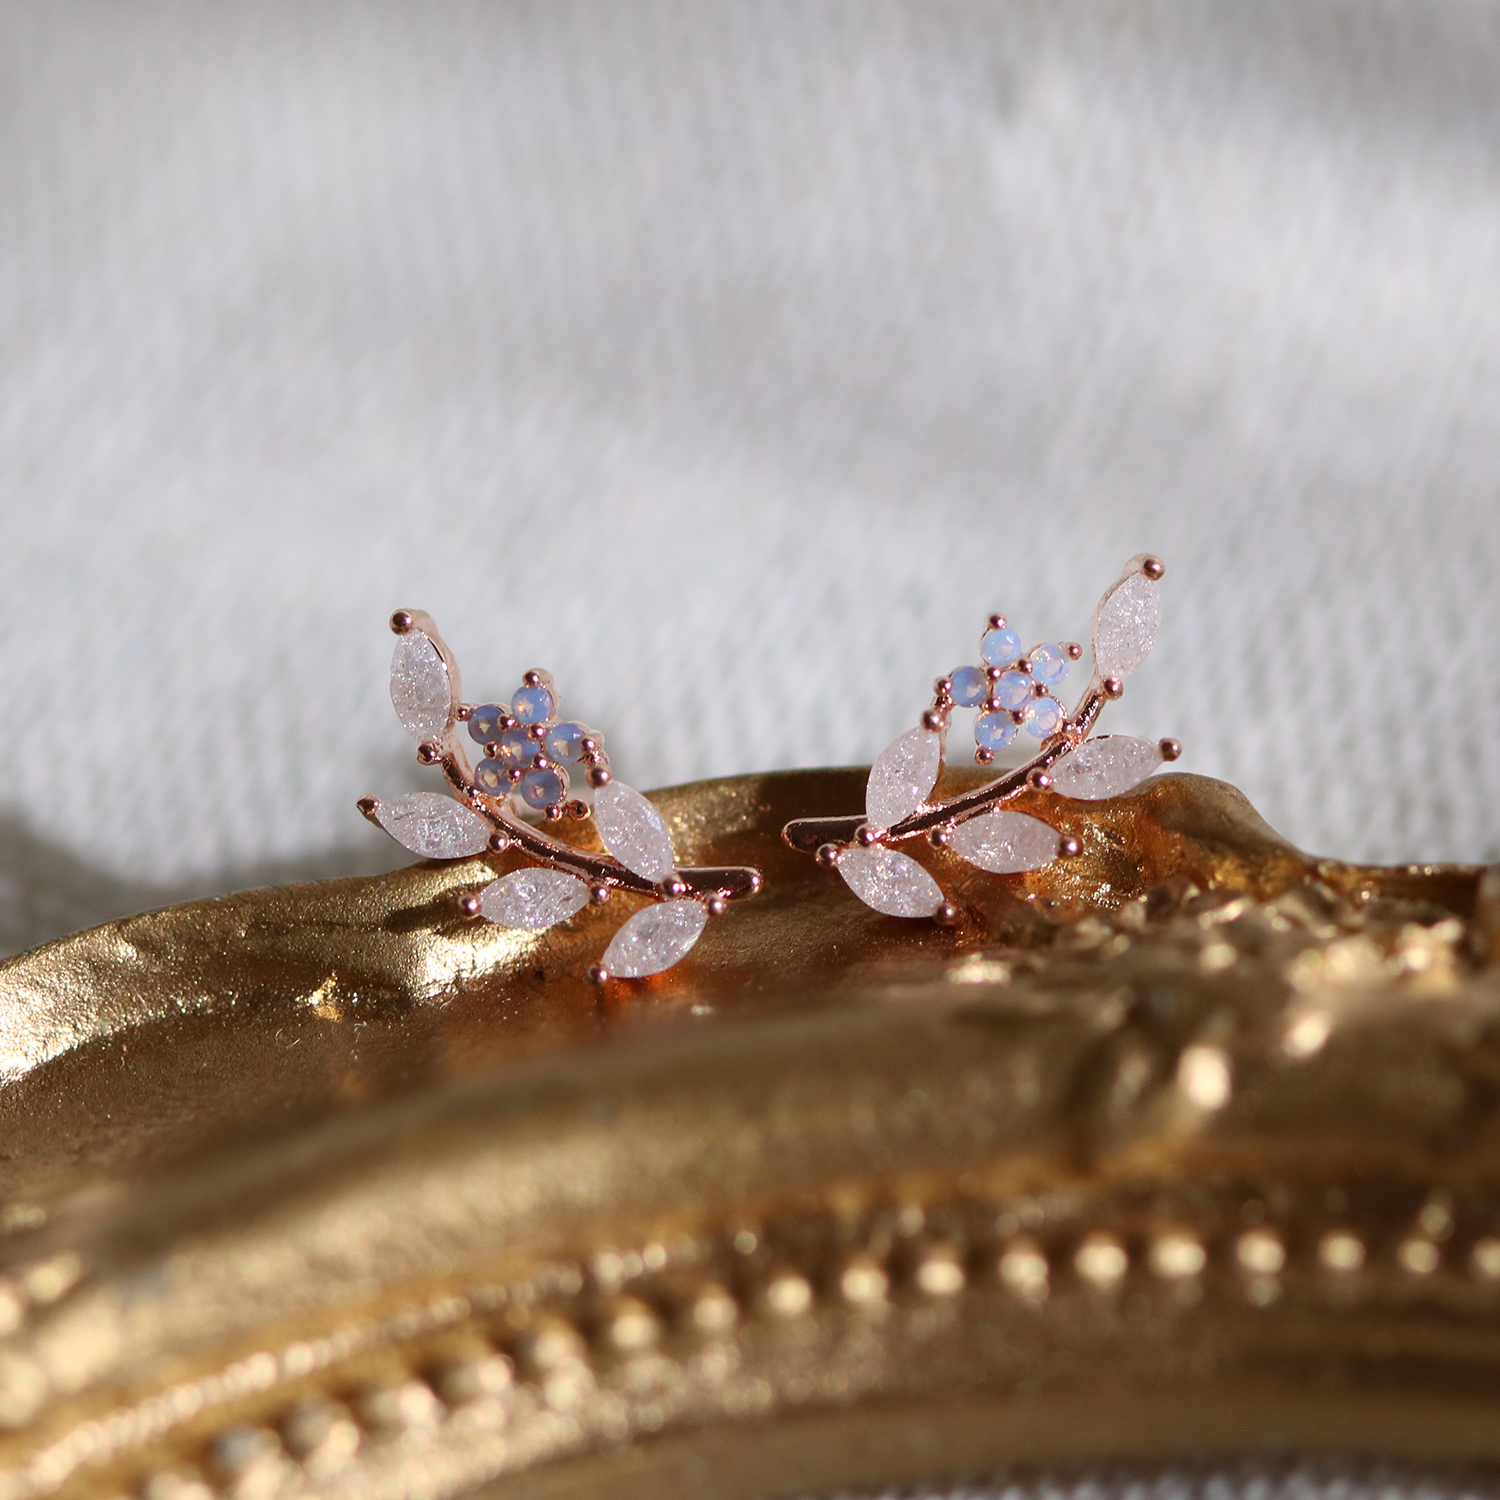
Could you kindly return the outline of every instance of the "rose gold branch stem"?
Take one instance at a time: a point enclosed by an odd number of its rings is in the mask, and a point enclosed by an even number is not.
[[[990,783],[948,803],[918,810],[888,830],[880,841],[891,844],[915,837],[939,826],[965,821],[1019,794],[1035,773],[1047,770],[1086,738],[1108,699],[1096,675],[1072,716],[1030,761]],[[841,817],[792,820],[783,828],[783,839],[791,848],[803,852],[814,852],[825,843],[846,844],[853,841],[857,830],[868,821],[862,814]]]
[[[442,744],[441,770],[458,797],[508,842],[541,861],[579,876],[591,884],[602,884],[657,897],[663,893],[657,884],[632,872],[613,859],[576,848],[553,839],[491,804],[468,778],[464,755],[448,738]],[[704,867],[679,869],[676,873],[694,895],[722,895],[729,900],[746,899],[758,893],[763,883],[759,871],[749,867]]]

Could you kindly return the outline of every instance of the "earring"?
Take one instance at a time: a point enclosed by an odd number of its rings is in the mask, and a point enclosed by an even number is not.
[[[1006,874],[1034,870],[1080,852],[1079,844],[1032,815],[996,810],[1030,786],[1083,802],[1114,797],[1145,780],[1165,761],[1177,760],[1182,746],[1172,738],[1153,743],[1127,736],[1090,737],[1106,703],[1122,696],[1125,678],[1140,665],[1155,644],[1161,619],[1157,584],[1165,570],[1159,559],[1144,554],[1133,559],[1096,608],[1091,631],[1094,671],[1087,689],[1070,715],[1054,693],[1083,652],[1077,643],[1040,645],[1022,653],[1020,638],[1001,615],[990,616],[978,650],[983,666],[962,666],[936,682],[934,699],[917,727],[900,736],[877,757],[868,776],[865,815],[793,820],[782,831],[787,844],[838,870],[858,899],[882,914],[954,922],[958,911],[926,868],[890,846],[919,836],[988,872]],[[944,763],[946,734],[954,707],[980,709],[974,724],[975,760],[984,766],[1023,733],[1043,742],[1034,757],[987,785],[943,803],[928,802]]]
[[[454,796],[420,792],[387,799],[361,798],[359,810],[411,852],[427,859],[449,860],[516,849],[538,863],[494,880],[459,901],[462,912],[508,928],[543,931],[592,905],[603,905],[616,889],[655,898],[622,925],[588,975],[593,982],[650,976],[672,967],[697,943],[710,916],[722,916],[729,902],[755,896],[763,886],[760,872],[752,867],[677,868],[668,828],[660,812],[643,795],[613,779],[602,737],[579,722],[559,719],[557,690],[550,674],[533,669],[507,704],[462,704],[459,670],[430,617],[423,612],[400,610],[390,620],[397,639],[391,670],[391,697],[399,720],[417,743],[417,760],[442,769]],[[593,818],[610,858],[550,838],[527,814],[542,824]],[[462,723],[484,756],[471,768],[459,730]],[[574,775],[583,776],[592,802],[569,796]]]

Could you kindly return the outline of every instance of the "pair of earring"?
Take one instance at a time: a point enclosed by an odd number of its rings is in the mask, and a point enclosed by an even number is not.
[[[554,680],[546,671],[529,670],[508,703],[465,703],[457,665],[429,615],[401,609],[390,620],[397,639],[391,671],[391,700],[423,763],[441,768],[452,792],[360,799],[359,809],[412,853],[441,861],[515,849],[535,862],[460,898],[464,913],[512,929],[546,930],[620,890],[653,898],[617,930],[589,977],[596,983],[663,973],[695,946],[710,919],[762,890],[762,872],[752,867],[678,868],[666,821],[646,797],[614,779],[602,736],[577,721],[562,719]],[[1002,808],[1028,786],[1084,802],[1118,796],[1181,754],[1178,742],[1092,735],[1100,714],[1151,650],[1159,631],[1161,561],[1145,554],[1133,559],[1096,608],[1090,633],[1095,670],[1071,714],[1055,694],[1083,652],[1077,643],[1043,644],[1026,651],[1003,616],[991,615],[979,642],[980,665],[965,665],[941,678],[919,724],[901,735],[876,758],[868,778],[864,814],[793,820],[782,830],[785,842],[838,872],[859,900],[883,915],[954,922],[958,911],[926,868],[891,846],[923,836],[986,872],[1013,875],[1077,854],[1080,846],[1037,817]],[[985,766],[1022,734],[1040,742],[1032,758],[988,784],[945,802],[930,801],[944,764],[947,732],[954,708],[974,708],[975,761]],[[592,817],[608,856],[587,851],[547,834],[547,826]],[[463,743],[463,728],[484,754],[474,765]],[[587,786],[590,801],[571,795],[575,776]]]

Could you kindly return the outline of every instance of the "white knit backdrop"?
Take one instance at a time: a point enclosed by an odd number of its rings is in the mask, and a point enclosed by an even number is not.
[[[865,761],[918,714],[936,673],[970,659],[986,611],[1005,610],[1026,639],[1084,637],[1095,598],[1138,549],[1166,558],[1164,639],[1107,722],[1188,746],[1182,767],[1236,781],[1278,829],[1314,852],[1373,860],[1500,858],[1500,4],[1458,0],[879,3],[430,0],[409,3],[0,0],[0,567],[9,626],[0,672],[0,939],[11,948],[136,907],[273,878],[383,868],[406,858],[354,812],[358,794],[428,785],[386,701],[389,610],[417,604],[437,616],[477,696],[509,691],[525,667],[550,666],[569,710],[607,732],[618,773],[640,787],[767,768]]]

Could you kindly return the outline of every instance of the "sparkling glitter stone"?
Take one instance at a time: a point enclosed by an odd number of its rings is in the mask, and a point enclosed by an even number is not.
[[[941,746],[939,733],[917,728],[903,734],[882,751],[873,764],[867,781],[866,812],[869,821],[880,828],[892,827],[922,804],[936,782],[941,764]]]
[[[1026,709],[1022,728],[1037,739],[1045,739],[1059,728],[1063,720],[1063,711],[1059,702],[1049,697],[1032,698]]]
[[[1059,645],[1042,645],[1029,654],[1033,677],[1047,687],[1055,687],[1067,677],[1071,662],[1067,652]]]
[[[1055,789],[1060,795],[1077,800],[1100,800],[1120,795],[1150,777],[1164,761],[1158,744],[1129,736],[1109,735],[1088,741],[1056,764],[1052,771]]]
[[[544,724],[552,715],[555,707],[553,695],[546,687],[541,685],[533,687],[523,687],[516,692],[511,701],[511,715],[522,725]]]
[[[406,794],[378,802],[375,819],[382,828],[412,853],[431,859],[457,859],[482,852],[487,846],[489,826],[469,808],[446,796],[435,793],[420,792]]]
[[[950,675],[954,702],[961,707],[973,707],[981,702],[988,696],[989,684],[988,678],[982,669],[970,666],[956,668]]]
[[[563,722],[550,729],[545,739],[546,755],[558,763],[572,763],[577,761],[582,753],[580,746],[587,733],[584,726],[575,722]]]
[[[868,906],[883,914],[900,917],[931,917],[944,900],[942,889],[926,870],[909,857],[880,845],[865,847],[854,846],[841,851],[837,868],[855,895]]]
[[[994,695],[1005,709],[1014,711],[1024,708],[1034,695],[1034,685],[1030,676],[1018,671],[1011,671],[1003,674],[996,682]]]
[[[482,915],[491,922],[504,927],[531,930],[543,930],[565,920],[584,908],[589,902],[589,888],[582,880],[560,871],[540,868],[527,868],[512,873],[486,886],[480,897]]]
[[[704,929],[707,919],[706,907],[697,900],[671,900],[647,907],[633,915],[616,933],[602,956],[602,965],[612,975],[624,978],[642,977],[661,972],[675,964],[696,944]]]
[[[1156,584],[1141,573],[1132,573],[1118,583],[1105,595],[1096,612],[1092,628],[1092,642],[1096,668],[1100,675],[1125,677],[1141,664],[1154,646],[1160,627],[1160,600]]]
[[[390,686],[391,700],[401,724],[415,740],[432,740],[441,736],[451,721],[455,708],[448,670],[435,645],[420,631],[413,630],[397,638],[392,659]]]
[[[475,769],[475,780],[477,785],[488,794],[499,797],[505,795],[510,790],[510,782],[503,762],[486,757],[480,761]]]
[[[478,744],[485,745],[495,741],[500,733],[500,722],[509,711],[500,705],[488,704],[474,708],[468,721],[468,731],[472,739]]]
[[[605,846],[626,868],[648,880],[661,881],[673,872],[675,862],[669,832],[660,812],[640,793],[616,780],[594,793],[594,818]]]
[[[955,828],[950,846],[952,850],[971,863],[989,872],[1001,874],[1017,873],[1043,867],[1057,858],[1060,838],[1056,830],[1034,817],[1010,811],[998,811],[968,820]]]
[[[974,729],[975,742],[979,748],[995,752],[1004,749],[1014,740],[1018,727],[1008,712],[986,712],[976,719]]]
[[[525,730],[517,727],[503,732],[499,739],[499,761],[507,768],[519,769],[530,764],[538,750],[538,744]]]
[[[517,784],[516,790],[524,802],[533,809],[540,810],[552,804],[560,803],[566,795],[567,787],[559,771],[549,769],[542,771],[534,770],[525,774]]]
[[[1021,654],[1020,640],[1015,631],[1007,627],[988,630],[981,639],[980,648],[981,657],[988,666],[1006,667],[1013,664]]]

